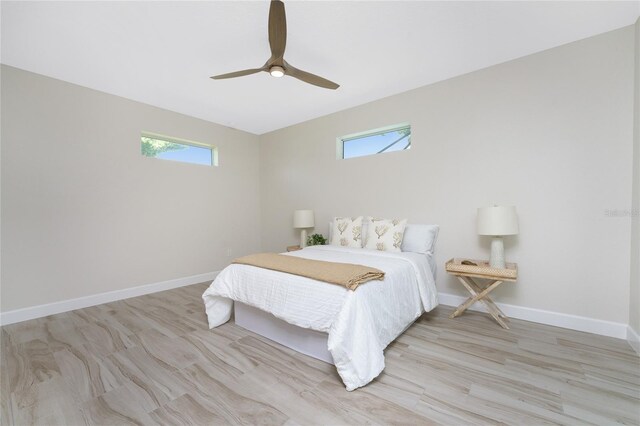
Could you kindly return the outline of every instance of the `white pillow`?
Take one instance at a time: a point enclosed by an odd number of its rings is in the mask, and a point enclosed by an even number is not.
[[[428,254],[433,254],[435,249],[435,244],[437,240],[439,229],[439,225],[413,224],[407,224],[405,230],[401,248],[403,252],[414,252]]]
[[[330,234],[331,237],[330,244],[337,246],[357,248],[362,248],[362,228],[363,216],[357,217],[335,217],[332,223]]]
[[[407,221],[407,219],[398,220],[398,219],[391,220],[368,217],[367,219],[368,225],[365,248],[393,252],[400,252],[403,236]]]

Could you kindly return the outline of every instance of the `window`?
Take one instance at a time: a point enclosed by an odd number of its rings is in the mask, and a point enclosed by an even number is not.
[[[338,158],[346,159],[390,152],[406,150],[411,149],[411,128],[409,124],[403,122],[403,124],[385,127],[338,138]]]
[[[217,166],[217,148],[208,145],[161,136],[148,133],[143,133],[141,137],[141,154],[144,156],[168,160],[211,166]]]

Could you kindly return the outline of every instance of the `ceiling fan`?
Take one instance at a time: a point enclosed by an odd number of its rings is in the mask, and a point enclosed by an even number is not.
[[[333,82],[318,76],[294,67],[284,60],[284,55],[287,35],[285,9],[284,4],[281,0],[272,0],[270,4],[268,32],[271,56],[263,66],[259,68],[249,69],[210,77],[217,80],[222,79],[233,78],[257,73],[262,71],[268,72],[274,77],[290,76],[310,84],[333,90],[337,89],[339,85]]]

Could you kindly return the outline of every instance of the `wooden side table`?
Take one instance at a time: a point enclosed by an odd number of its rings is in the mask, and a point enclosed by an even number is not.
[[[286,248],[287,252],[298,251],[296,250],[301,250],[301,247],[298,245],[292,245],[294,246],[289,246]]]
[[[505,329],[509,329],[507,323],[509,319],[497,306],[488,295],[492,291],[505,281],[515,282],[517,278],[517,264],[513,263],[507,263],[505,269],[492,268],[487,261],[477,260],[467,260],[476,265],[466,265],[461,263],[468,259],[461,259],[455,258],[446,262],[445,268],[448,273],[457,277],[471,295],[468,299],[457,308],[449,317],[454,318],[462,314],[465,310],[478,301],[484,304],[491,316]],[[485,287],[472,278],[477,278],[484,279],[489,281]]]

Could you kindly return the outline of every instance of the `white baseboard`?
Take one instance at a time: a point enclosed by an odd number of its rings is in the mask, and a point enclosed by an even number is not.
[[[640,337],[639,333],[634,330],[631,326],[627,326],[627,340],[634,350],[640,355]]]
[[[627,324],[613,322],[574,315],[520,306],[499,303],[495,303],[508,317],[575,330],[624,339],[628,339],[628,328]],[[439,293],[439,302],[444,305],[451,306],[459,306],[468,298],[461,296],[443,293]],[[477,303],[468,308],[471,310],[486,312],[486,310],[481,303]]]
[[[102,293],[41,305],[14,310],[0,313],[0,325],[6,325],[74,310],[125,299],[199,283],[207,281],[213,281],[217,275],[219,271],[217,271],[181,278],[145,285]]]
[[[79,298],[14,310],[0,313],[0,325],[6,325],[23,321],[111,302],[213,280],[220,271],[207,273],[135,287],[92,295]],[[507,304],[497,303],[500,308],[509,317],[565,328],[629,340],[631,346],[640,354],[640,338],[637,332],[626,324],[531,308]],[[459,306],[467,297],[443,293],[439,293],[439,303],[448,306]],[[468,309],[477,311],[486,312],[483,305],[477,303]]]

